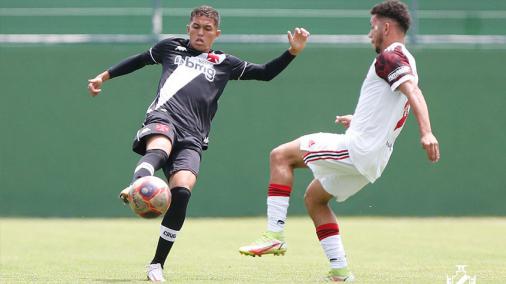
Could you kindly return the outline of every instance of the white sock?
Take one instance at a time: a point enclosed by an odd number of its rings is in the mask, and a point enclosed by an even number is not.
[[[324,224],[317,227],[316,230],[317,235],[320,241],[320,243],[326,255],[329,260],[331,269],[347,267],[347,262],[346,258],[343,244],[341,238],[339,234],[339,228],[337,223],[327,223],[329,224]]]
[[[341,235],[334,235],[321,240],[320,243],[326,255],[330,262],[330,269],[347,267],[347,262],[343,245],[341,239]]]
[[[274,232],[280,232],[284,230],[285,223],[287,216],[287,211],[289,204],[289,197],[271,196],[267,198],[267,215],[268,219],[267,230]]]
[[[289,200],[291,192],[291,186],[282,185],[276,184],[269,184],[268,196],[267,201],[267,230],[274,232],[282,232],[284,229],[285,223],[287,216],[287,212],[289,205]]]

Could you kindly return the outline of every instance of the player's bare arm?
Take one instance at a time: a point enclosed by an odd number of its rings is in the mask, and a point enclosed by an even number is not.
[[[310,34],[306,29],[298,27],[294,29],[294,33],[292,34],[289,30],[287,33],[290,46],[289,50],[290,54],[295,55],[299,54],[305,47],[307,41],[310,35]]]
[[[96,78],[90,79],[88,81],[88,88],[89,92],[93,97],[98,95],[101,91],[101,87],[103,83],[104,82],[110,78],[109,72],[107,71],[105,71],[103,72],[95,77]]]
[[[353,115],[349,114],[350,115],[336,116],[335,123],[337,124],[341,124],[346,128],[348,128],[350,125]]]
[[[419,127],[420,137],[420,141],[423,147],[427,153],[429,160],[433,162],[437,162],[440,157],[439,146],[438,142],[436,138],[433,134],[431,128],[429,116],[428,108],[423,95],[417,84],[409,80],[400,85],[399,89],[403,94],[407,96],[410,105],[416,118]]]

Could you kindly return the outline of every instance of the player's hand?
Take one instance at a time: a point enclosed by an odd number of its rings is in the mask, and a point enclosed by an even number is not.
[[[420,140],[423,148],[424,148],[427,153],[429,160],[433,162],[434,163],[438,161],[440,157],[439,146],[438,142],[435,136],[431,133],[426,133],[428,134],[423,135]]]
[[[290,45],[289,51],[292,55],[296,55],[302,51],[305,47],[307,41],[310,35],[308,31],[303,28],[298,27],[294,29],[294,33],[293,34],[289,31],[287,32],[288,38]]]
[[[101,87],[103,83],[103,81],[101,77],[97,76],[96,78],[88,80],[88,88],[89,92],[93,97],[98,95],[101,91]]]
[[[348,128],[350,125],[353,115],[346,115],[342,116],[336,116],[335,124],[341,124],[346,128]]]

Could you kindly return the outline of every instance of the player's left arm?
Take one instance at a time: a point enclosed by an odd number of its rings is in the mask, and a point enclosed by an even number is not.
[[[416,83],[411,80],[408,80],[399,85],[398,90],[402,92],[408,99],[408,101],[415,116],[419,127],[420,137],[420,141],[422,146],[425,150],[430,161],[435,162],[439,161],[440,155],[439,148],[439,144],[435,136],[433,135],[430,122],[428,108],[422,92]]]
[[[336,116],[335,123],[338,124],[342,124],[345,128],[349,128],[351,121],[353,117],[353,115],[349,114],[348,115]]]
[[[294,33],[292,34],[289,30],[287,33],[288,39],[290,46],[288,50],[290,54],[294,55],[295,56],[302,52],[305,47],[305,46],[310,35],[310,34],[306,29],[298,27],[294,29]]]
[[[237,77],[232,76],[232,79],[247,80],[253,80],[270,81],[283,71],[296,56],[302,52],[310,35],[308,31],[303,28],[295,28],[293,35],[289,30],[287,35],[290,46],[285,52],[278,57],[264,64],[259,64],[244,62],[242,66],[236,66],[241,68],[234,68],[236,73],[240,75]]]

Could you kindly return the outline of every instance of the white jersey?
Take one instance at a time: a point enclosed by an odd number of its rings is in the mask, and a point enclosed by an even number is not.
[[[372,183],[380,176],[389,160],[396,139],[402,129],[409,112],[409,104],[406,96],[397,90],[398,86],[408,80],[418,83],[415,59],[402,43],[393,43],[378,55],[371,65],[362,86],[358,103],[353,116],[350,126],[346,132],[347,143],[351,160],[360,173]]]

